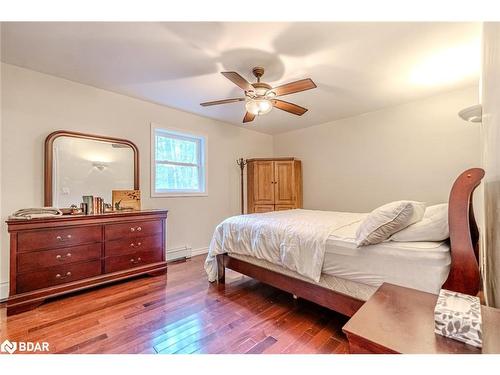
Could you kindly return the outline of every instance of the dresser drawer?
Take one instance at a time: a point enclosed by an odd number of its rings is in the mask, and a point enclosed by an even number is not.
[[[20,253],[17,259],[17,271],[20,273],[28,271],[37,271],[43,268],[79,262],[97,259],[101,259],[101,243],[92,243],[94,244],[81,245],[70,247],[66,247],[57,249],[40,251],[36,252]]]
[[[105,226],[105,240],[128,239],[135,239],[139,237],[148,236],[160,233],[162,233],[162,221],[158,220],[153,221],[140,221],[116,224],[109,224]]]
[[[105,242],[105,257],[122,255],[132,253],[139,251],[161,251],[163,245],[163,241],[162,234],[156,234],[158,235],[144,237],[140,237],[129,239],[130,238],[108,241]]]
[[[50,229],[35,231],[29,231],[18,233],[18,252],[23,252],[34,251],[42,249],[56,248],[72,246],[82,244],[101,242],[101,226],[84,226],[80,227]]]
[[[119,256],[114,256],[105,258],[105,272],[109,273],[132,268],[137,267],[151,263],[160,262],[164,259],[163,258],[162,249],[155,251],[137,251],[134,253],[127,254]]]
[[[37,271],[25,273],[19,273],[17,276],[17,293],[22,293],[70,282],[84,279],[90,277],[101,275],[101,260],[95,260],[83,263],[77,263],[52,267]]]

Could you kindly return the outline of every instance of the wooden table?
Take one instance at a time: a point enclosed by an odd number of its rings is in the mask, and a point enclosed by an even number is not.
[[[489,307],[482,306],[483,342],[483,348],[480,349],[434,333],[434,309],[437,299],[437,295],[432,294],[390,284],[384,283],[366,303],[361,307],[343,327],[343,331],[347,336],[351,353],[381,353],[424,354],[443,354],[458,353],[463,354],[500,353],[500,310]]]

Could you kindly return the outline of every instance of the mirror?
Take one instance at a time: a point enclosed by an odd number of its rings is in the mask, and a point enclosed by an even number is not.
[[[126,190],[139,189],[138,154],[138,149],[132,142],[122,139],[65,131],[58,131],[51,134],[46,138],[45,145],[45,206],[51,206],[61,208],[69,207],[73,204],[79,206],[83,195],[90,195],[102,197],[106,203],[111,203],[112,197],[112,190]]]

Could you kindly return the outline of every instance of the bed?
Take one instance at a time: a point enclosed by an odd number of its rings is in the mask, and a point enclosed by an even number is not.
[[[358,248],[355,243],[355,231],[367,214],[307,210],[276,211],[271,213],[243,215],[228,219],[216,228],[205,264],[209,281],[225,282],[225,268],[231,269],[351,317],[383,282],[404,286],[437,294],[441,287],[473,295],[477,294],[479,286],[478,245],[479,234],[472,209],[472,195],[485,173],[482,169],[474,168],[463,172],[456,180],[449,195],[448,210],[449,240],[434,242],[396,242],[388,241]],[[286,232],[287,236],[279,235]]]

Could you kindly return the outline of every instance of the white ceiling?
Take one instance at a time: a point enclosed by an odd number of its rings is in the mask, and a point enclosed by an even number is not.
[[[230,123],[273,134],[314,125],[351,116],[478,83],[480,59],[480,23],[356,23],[352,22],[314,23],[123,23],[33,22],[33,23],[2,23],[2,61],[60,77],[165,105]],[[309,77],[318,85],[317,89],[290,95],[282,98],[310,109],[301,118],[276,109],[247,125],[241,123],[245,110],[242,102],[211,107],[200,107],[199,102],[243,96],[241,90],[221,75],[219,71],[236,71],[253,83],[251,68],[262,65],[267,70],[262,80],[274,85]]]

